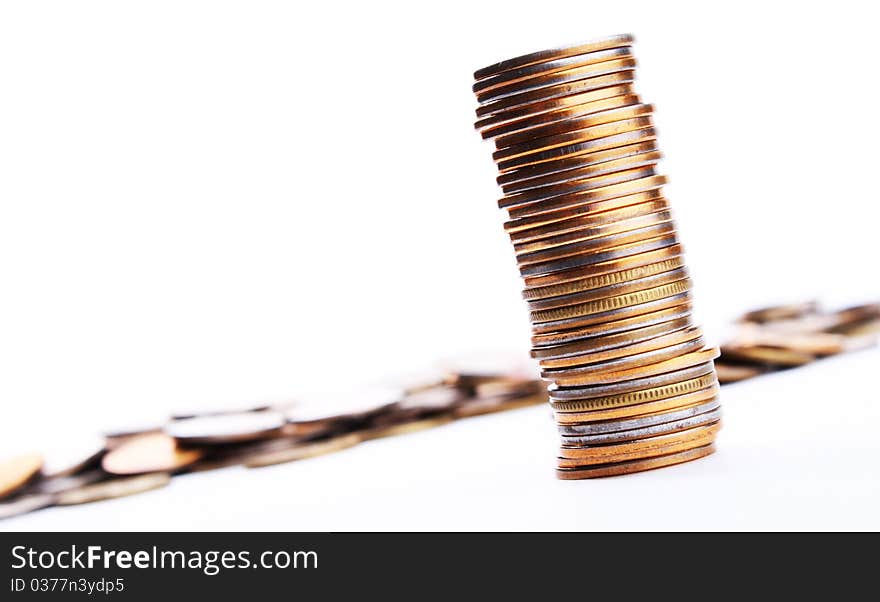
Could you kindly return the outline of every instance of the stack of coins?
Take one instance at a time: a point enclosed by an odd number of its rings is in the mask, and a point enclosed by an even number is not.
[[[557,474],[563,480],[618,475],[685,462],[711,454],[720,424],[718,385],[713,365],[718,349],[705,347],[701,330],[691,322],[691,286],[669,205],[661,190],[667,179],[655,170],[661,157],[652,120],[653,106],[643,103],[633,88],[636,63],[631,50],[632,36],[620,35],[601,40],[533,53],[497,63],[475,72],[474,91],[479,103],[476,126],[484,138],[494,140],[499,183],[505,195],[497,202],[511,217],[504,226],[513,244],[533,328],[533,356],[539,361],[562,437]]]

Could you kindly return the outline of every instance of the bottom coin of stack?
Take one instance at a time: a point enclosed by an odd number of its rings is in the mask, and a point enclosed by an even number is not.
[[[691,321],[691,285],[669,205],[661,190],[667,179],[655,170],[661,156],[652,119],[653,106],[643,103],[633,87],[635,68],[631,35],[620,36],[533,53],[496,63],[475,72],[474,92],[478,101],[476,128],[492,142],[503,196],[497,203],[511,218],[505,223],[524,284],[533,332],[533,353],[550,385],[550,399],[562,435],[557,476],[566,479],[612,476],[675,464],[709,455],[721,421],[713,362],[719,350],[706,347],[700,330]]]

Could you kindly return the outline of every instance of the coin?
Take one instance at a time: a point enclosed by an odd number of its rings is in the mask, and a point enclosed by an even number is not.
[[[700,330],[692,326],[686,317],[670,322],[641,328],[629,332],[597,338],[593,348],[584,349],[558,357],[538,360],[543,370],[552,370],[576,366],[596,364],[617,358],[626,357],[661,348],[673,342],[682,342],[700,337]],[[584,341],[574,344],[584,347]],[[546,348],[539,348],[533,351],[546,351]]]
[[[503,118],[514,110],[533,105],[538,105],[546,101],[581,93],[592,91],[615,85],[630,83],[634,81],[634,72],[631,65],[623,64],[610,71],[591,74],[584,78],[576,81],[561,83],[536,89],[531,89],[482,104],[476,110],[476,116],[480,118],[490,116],[499,116]]]
[[[817,358],[814,354],[796,350],[761,346],[743,346],[734,344],[725,346],[723,351],[726,358],[741,361],[772,365],[787,366],[799,366],[812,362]]]
[[[67,476],[53,476],[47,477],[37,480],[26,488],[28,494],[55,494],[65,491],[82,487],[108,478],[107,474],[99,468],[95,468],[87,471]]]
[[[501,73],[537,64],[614,48],[628,47],[634,42],[634,37],[629,34],[622,34],[579,43],[557,48],[526,54],[494,63],[475,71],[474,77],[477,81],[496,76]]]
[[[543,112],[536,113],[532,112],[534,105],[530,106],[525,115],[499,123],[487,124],[481,131],[481,135],[484,139],[493,138],[568,119],[579,118],[598,112],[632,105],[641,103],[638,95],[631,93],[630,85],[622,85],[548,101]]]
[[[278,411],[247,411],[245,412],[209,415],[174,420],[165,427],[165,432],[179,442],[190,444],[221,444],[265,438],[279,433],[286,422],[285,415]]]
[[[710,414],[715,410],[719,409],[720,405],[716,398],[707,402],[695,404],[681,408],[640,415],[630,419],[612,420],[573,424],[564,424],[559,426],[559,433],[565,437],[574,437],[622,432],[663,424],[670,423],[683,419],[706,414]]]
[[[701,426],[705,426],[711,423],[717,423],[721,417],[721,413],[718,409],[711,411],[682,418],[674,421],[620,431],[589,435],[569,435],[563,436],[563,446],[584,446],[610,444],[638,440],[662,435],[678,433]],[[713,403],[718,404],[716,399]]]
[[[552,385],[548,388],[552,402],[575,400],[580,400],[617,395],[623,393],[658,387],[696,378],[705,375],[715,375],[712,362],[708,362],[658,375],[637,378],[624,382],[607,383],[570,388]]]
[[[608,297],[612,297],[665,285],[689,278],[689,272],[684,268],[677,268],[630,280],[625,280],[621,283],[556,297],[527,302],[530,311],[547,310],[576,305]],[[668,262],[667,266],[675,265]],[[656,266],[660,264],[650,264]]]
[[[731,364],[723,361],[723,353],[721,358],[715,362],[715,367],[718,379],[720,383],[724,384],[736,382],[758,376],[767,371],[759,366]]]
[[[699,459],[714,453],[716,449],[714,443],[704,446],[661,456],[624,462],[571,469],[557,469],[557,477],[563,480],[593,478],[616,476],[660,468]]]
[[[533,335],[531,339],[534,348],[564,344],[600,336],[614,335],[644,326],[650,326],[671,320],[691,316],[691,305],[688,295],[679,295],[675,297],[607,312],[601,315],[603,321],[576,328]]]
[[[17,491],[37,476],[43,464],[43,457],[39,454],[25,454],[8,459],[4,461],[0,462],[0,499],[9,496]]]
[[[588,373],[575,376],[562,376],[554,377],[554,382],[560,386],[576,386],[603,383],[611,383],[635,379],[676,370],[704,363],[717,357],[719,353],[717,348],[706,348],[708,349],[695,350],[667,359],[646,365],[633,367],[611,372],[596,374]]]
[[[479,398],[457,406],[453,411],[453,415],[458,418],[464,418],[511,410],[546,403],[547,399],[546,391],[532,395],[500,397],[494,398]]]
[[[29,495],[19,496],[7,501],[0,502],[0,520],[14,517],[23,514],[31,512],[51,506],[55,502],[55,497],[50,494],[31,494]]]
[[[248,468],[263,467],[325,455],[353,447],[362,441],[361,435],[357,433],[351,433],[324,440],[303,444],[296,444],[284,449],[280,449],[249,457],[244,463]]]
[[[529,218],[540,219],[542,224],[560,220],[561,216],[572,217],[601,212],[605,210],[625,206],[609,202],[615,199],[627,197],[632,194],[659,189],[667,182],[666,176],[650,174],[650,170],[642,170],[636,173],[638,177],[608,184],[599,188],[574,192],[524,205],[509,208],[508,213],[512,220],[523,220]],[[569,214],[573,210],[577,212],[573,215]]]
[[[133,437],[105,455],[102,461],[102,468],[109,473],[119,475],[127,475],[156,472],[175,472],[195,462],[204,455],[204,451],[196,448],[180,448],[174,438],[164,433],[149,433]]]
[[[582,412],[557,412],[553,415],[559,425],[581,424],[597,421],[618,420],[670,410],[682,409],[717,399],[719,390],[717,384],[699,390],[672,397],[668,397],[632,405],[622,405]]]
[[[521,91],[574,80],[590,75],[608,71],[613,67],[624,65],[630,67],[635,66],[635,61],[629,48],[623,47],[576,56],[510,71],[476,82],[472,88],[479,102],[483,103]]]
[[[560,447],[557,465],[561,468],[571,468],[611,462],[620,462],[673,453],[710,444],[720,429],[720,421],[708,425],[700,426],[676,433],[666,434],[624,443],[618,443],[585,447]]]
[[[61,506],[89,503],[132,495],[163,487],[169,484],[171,477],[166,473],[151,473],[137,476],[120,478],[89,485],[80,488],[62,492],[55,496],[54,504]]]

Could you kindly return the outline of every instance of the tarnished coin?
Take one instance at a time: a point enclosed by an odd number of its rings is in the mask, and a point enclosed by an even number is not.
[[[634,41],[634,37],[629,34],[622,34],[603,38],[523,55],[497,62],[485,67],[478,69],[474,72],[474,79],[479,80],[490,78],[504,72],[522,68],[531,65],[562,59],[573,56],[586,54],[613,48],[629,47]]]
[[[55,496],[54,504],[62,506],[89,503],[137,494],[163,487],[169,484],[171,477],[166,473],[153,473],[136,476],[120,478],[89,485],[80,488],[62,492]]]
[[[279,434],[286,421],[285,415],[280,411],[261,411],[217,414],[174,420],[165,427],[165,433],[182,443],[191,444],[222,444],[260,439]]]
[[[588,467],[571,469],[557,469],[557,477],[564,480],[594,478],[616,476],[655,469],[691,461],[707,456],[715,452],[715,444],[710,444],[705,446],[660,456],[626,462],[598,465]]]
[[[38,475],[43,464],[43,457],[39,454],[25,454],[0,462],[0,499],[9,496],[23,487],[34,478]]]
[[[105,455],[102,461],[102,468],[109,473],[119,475],[127,475],[156,472],[174,472],[186,467],[200,459],[204,454],[204,450],[196,448],[180,448],[173,437],[164,433],[150,433],[133,437]]]
[[[0,502],[0,520],[11,518],[23,514],[36,511],[53,505],[55,498],[52,494],[42,494],[36,493],[16,497],[8,501]]]

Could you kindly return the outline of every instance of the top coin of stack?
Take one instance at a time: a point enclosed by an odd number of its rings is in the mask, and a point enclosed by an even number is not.
[[[661,157],[652,120],[653,106],[644,104],[633,88],[635,69],[631,35],[622,35],[517,57],[477,70],[473,89],[478,101],[476,127],[484,138],[494,140],[499,183],[505,195],[497,202],[511,216],[504,226],[514,246],[533,329],[533,352],[550,384],[550,400],[562,436],[557,475],[566,479],[618,475],[684,462],[711,454],[720,424],[718,385],[713,365],[718,349],[705,347],[701,330],[691,322],[691,286],[669,205],[661,190],[667,179],[655,170]]]

